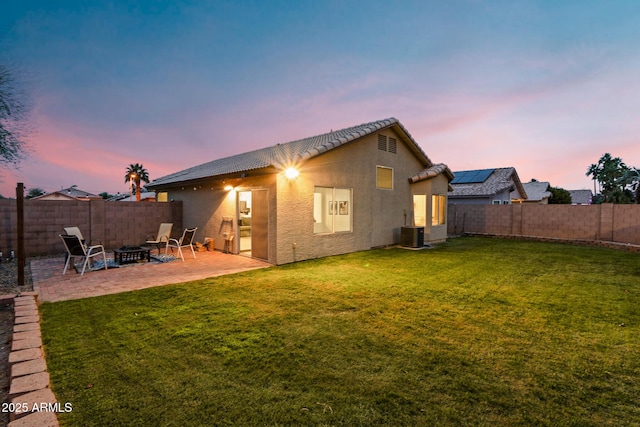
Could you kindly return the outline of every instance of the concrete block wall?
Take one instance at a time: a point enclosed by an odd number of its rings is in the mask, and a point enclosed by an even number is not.
[[[63,253],[65,249],[59,235],[64,233],[64,227],[75,226],[79,227],[85,239],[94,243],[102,243],[106,249],[113,249],[125,245],[141,244],[148,235],[156,235],[160,222],[170,222],[174,224],[172,236],[179,237],[182,231],[182,202],[158,203],[148,203],[106,202],[102,200],[88,201],[70,201],[24,200],[24,225],[25,252],[27,256]],[[17,216],[15,200],[0,200],[0,249],[6,259],[10,250],[17,250]]]
[[[640,244],[640,208],[636,205],[616,205],[613,214],[613,221],[615,225],[613,229],[613,241]]]
[[[448,234],[475,233],[497,235],[533,236],[558,239],[604,241],[640,245],[640,205],[621,205],[607,204],[584,206],[560,205],[543,205],[514,204],[510,205],[450,205],[448,211]]]

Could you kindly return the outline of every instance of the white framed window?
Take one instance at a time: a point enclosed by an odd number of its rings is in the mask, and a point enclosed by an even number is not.
[[[447,200],[445,195],[441,195],[434,194],[432,197],[432,226],[440,225],[444,225],[446,222],[446,206]]]
[[[314,206],[313,210],[314,224],[314,234],[326,234],[352,231],[352,219],[353,215],[352,202],[352,189],[348,188],[322,187],[314,187]]]
[[[499,200],[493,200],[492,203],[494,205],[500,205],[501,203],[501,201]]]
[[[376,168],[376,188],[381,189],[393,189],[394,170],[392,168],[378,165]]]

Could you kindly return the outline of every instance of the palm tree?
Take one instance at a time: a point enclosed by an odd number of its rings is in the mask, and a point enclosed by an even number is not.
[[[141,181],[148,183],[150,182],[147,170],[146,170],[142,164],[135,163],[137,164],[130,164],[127,169],[125,177],[125,183],[130,182],[132,178],[135,183],[136,193],[136,201],[140,202],[141,185]]]
[[[611,202],[615,199],[619,199],[619,193],[622,193],[624,189],[620,186],[620,181],[629,169],[619,157],[612,157],[610,153],[604,153],[597,163],[590,165],[586,174],[588,176],[593,176],[595,190],[595,181],[599,183],[600,192],[604,197],[605,202]]]
[[[593,190],[594,195],[597,194],[596,185],[596,181],[597,183],[600,173],[600,169],[598,164],[591,164],[588,169],[587,173],[585,174],[588,176],[593,176],[594,186],[594,192]]]

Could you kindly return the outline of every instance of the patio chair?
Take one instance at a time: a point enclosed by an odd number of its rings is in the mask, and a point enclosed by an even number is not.
[[[78,237],[82,243],[86,246],[87,242],[83,236],[79,228],[80,227],[64,227],[65,233],[65,234],[70,235],[74,235]],[[94,240],[92,239],[91,239],[88,244],[89,246],[93,245]],[[102,241],[98,240],[96,240],[96,244],[101,245],[102,245]]]
[[[67,235],[74,235],[78,237],[83,245],[87,246],[87,243],[82,234],[79,228],[80,227],[64,227],[65,233]],[[65,256],[65,264],[69,257],[69,256],[68,252]],[[96,244],[102,245],[102,243],[99,239]],[[88,244],[91,246],[92,244],[92,240],[90,240]]]
[[[84,245],[78,236],[74,235],[59,235],[62,239],[68,254],[63,273],[63,275],[66,274],[69,264],[73,262],[74,257],[78,256],[82,258],[82,270],[80,274],[83,275],[88,264],[92,261],[94,257],[101,255],[103,256],[104,264],[104,268],[108,270],[106,256],[103,245],[88,246]]]
[[[182,248],[185,247],[189,247],[191,250],[194,258],[196,258],[195,251],[193,247],[194,238],[197,228],[197,227],[190,229],[185,229],[180,239],[170,239],[164,254],[167,254],[169,247],[178,249],[178,253],[184,263],[184,258]]]
[[[64,228],[66,235],[74,235],[78,237],[83,244],[85,243],[85,240],[79,228],[77,227],[64,227]]]
[[[156,236],[147,236],[147,241],[144,243],[147,245],[154,245],[157,249],[160,255],[160,249],[162,245],[165,245],[165,254],[167,251],[167,246],[169,242],[171,232],[173,223],[161,223],[158,232]]]

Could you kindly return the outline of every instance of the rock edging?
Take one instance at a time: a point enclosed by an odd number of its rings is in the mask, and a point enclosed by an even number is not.
[[[14,315],[13,335],[9,357],[10,383],[9,400],[2,409],[10,411],[10,418],[9,427],[24,427],[28,426],[49,427],[58,427],[58,422],[56,414],[61,408],[50,388],[50,381],[43,350],[40,326],[40,319],[35,292],[24,292],[17,296],[13,297]]]

